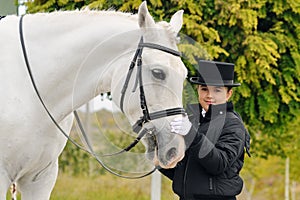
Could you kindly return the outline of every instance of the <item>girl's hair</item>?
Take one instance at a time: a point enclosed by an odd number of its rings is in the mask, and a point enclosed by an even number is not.
[[[234,87],[230,86],[225,86],[228,88],[228,92],[229,91]]]
[[[228,90],[229,91],[234,87],[230,86],[223,86],[226,87]],[[200,86],[201,85],[196,85],[196,88]]]

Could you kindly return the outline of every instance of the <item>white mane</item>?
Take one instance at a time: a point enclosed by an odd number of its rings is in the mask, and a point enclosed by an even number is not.
[[[90,9],[87,7],[80,10],[66,11],[56,11],[49,13],[39,13],[33,14],[34,17],[39,18],[43,16],[44,17],[54,18],[58,17],[62,20],[64,20],[60,18],[66,18],[70,16],[83,17],[102,17],[107,18],[105,17],[114,18],[129,19],[136,23],[136,22],[138,18],[137,14],[135,14],[124,12],[112,10],[113,9],[107,10],[103,10],[99,11],[99,10]],[[179,43],[179,38],[177,37],[177,33],[169,23],[165,21],[161,21],[155,24],[162,29],[168,30],[167,31],[169,36],[174,36],[169,38],[172,40],[171,42]]]
[[[64,11],[57,11],[49,13],[45,13],[43,14],[50,15],[48,14],[61,16],[70,15],[88,15],[92,16],[95,15],[99,16],[100,15],[111,16],[115,16],[124,18],[125,17],[132,18],[135,20],[137,20],[137,14],[135,14],[124,12],[112,10],[100,10],[102,11],[86,8],[80,10]],[[39,14],[38,12],[37,15]],[[39,13],[42,14],[44,13]]]

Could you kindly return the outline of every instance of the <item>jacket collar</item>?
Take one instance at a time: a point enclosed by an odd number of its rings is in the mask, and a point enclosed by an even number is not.
[[[217,117],[218,116],[226,114],[226,112],[233,112],[234,107],[232,102],[227,102],[227,103],[216,105],[210,105],[208,110],[205,115],[205,117],[203,117],[201,113],[202,109],[201,105],[199,103],[197,104],[191,104],[187,105],[187,112],[191,114],[188,115],[192,115],[195,118],[197,118],[197,121],[203,122],[205,121],[209,121]]]
[[[230,112],[231,111],[232,113],[233,109],[233,105],[232,102],[227,102],[227,103],[215,105],[210,105],[208,111],[207,111],[203,120],[205,121],[209,121],[217,117],[218,116],[222,116],[226,114],[226,112]]]

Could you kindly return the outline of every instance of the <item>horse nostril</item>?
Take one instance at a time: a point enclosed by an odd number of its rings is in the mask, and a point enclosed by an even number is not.
[[[174,146],[173,148],[169,149],[166,155],[166,159],[169,160],[170,160],[176,156],[177,152],[176,148]]]

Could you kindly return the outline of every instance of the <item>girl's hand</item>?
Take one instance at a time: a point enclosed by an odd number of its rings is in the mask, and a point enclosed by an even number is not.
[[[171,132],[181,135],[185,136],[189,131],[192,125],[187,115],[183,116],[182,116],[174,118],[170,123],[171,131]]]

